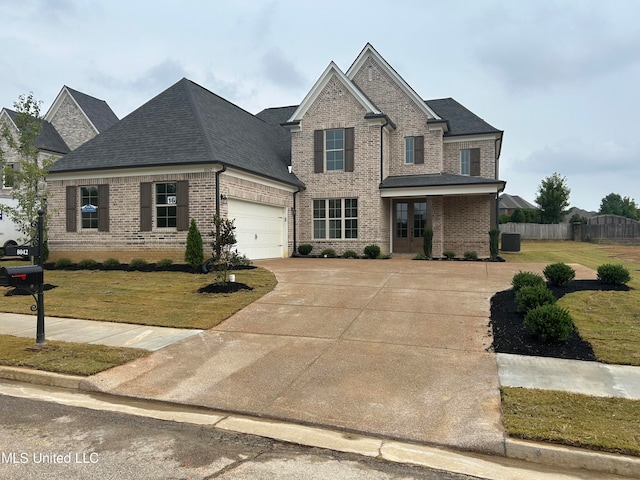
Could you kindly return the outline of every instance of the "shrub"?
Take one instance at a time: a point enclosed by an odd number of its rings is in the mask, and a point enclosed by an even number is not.
[[[554,264],[547,265],[543,271],[543,273],[548,282],[554,285],[560,286],[564,286],[570,283],[575,277],[575,270],[571,267],[563,263],[556,263]]]
[[[92,259],[83,259],[78,262],[78,268],[83,269],[97,269],[98,267],[98,262]]]
[[[421,252],[419,252],[414,256],[414,260],[425,260],[428,258],[426,254]]]
[[[201,234],[194,219],[190,219],[190,225],[187,236],[186,248],[184,258],[187,264],[194,268],[198,268],[203,263],[204,259],[203,242]]]
[[[477,252],[473,251],[468,251],[464,253],[464,259],[467,260],[477,260],[478,258]]]
[[[490,252],[490,256],[493,260],[498,256],[499,252],[499,247],[498,249],[499,242],[500,232],[499,228],[491,228],[489,231],[490,243],[489,241]]]
[[[142,270],[148,267],[148,263],[146,260],[139,258],[134,258],[136,259],[132,259],[129,263],[129,270]]]
[[[603,264],[598,267],[597,272],[597,279],[601,282],[606,284],[623,285],[630,281],[631,277],[628,270],[623,265],[617,264]]]
[[[252,264],[252,261],[244,254],[240,254],[237,249],[231,252],[229,258],[229,266],[232,268],[240,267],[244,266],[248,266]]]
[[[423,241],[423,252],[426,258],[430,258],[432,256],[433,236],[433,231],[432,227],[427,227],[424,232]]]
[[[62,269],[68,267],[72,265],[72,261],[68,258],[59,258],[55,263],[55,268]]]
[[[443,256],[448,260],[454,259],[456,255],[454,251],[450,250],[447,250],[443,252]]]
[[[575,328],[573,321],[568,311],[554,304],[548,304],[537,307],[531,310],[526,314],[524,324],[530,328],[537,337],[544,342],[559,342],[566,341]]]
[[[334,249],[330,248],[328,248],[323,250],[322,250],[321,254],[323,257],[334,258],[337,256],[337,255]]]
[[[156,270],[166,270],[170,268],[173,264],[173,260],[166,258],[159,260],[156,264]]]
[[[298,246],[298,253],[301,255],[309,255],[313,248],[313,246],[309,244],[302,244]]]
[[[348,250],[343,253],[343,258],[358,258],[358,253],[352,250]]]
[[[364,248],[364,253],[367,258],[375,259],[376,258],[380,255],[381,251],[379,246],[372,244],[373,245],[369,245]]]
[[[521,271],[514,275],[511,283],[513,288],[516,292],[522,288],[528,286],[546,286],[544,278],[541,276],[532,272],[523,272]]]
[[[114,258],[107,258],[103,263],[103,268],[109,270],[115,269],[119,267],[122,263],[120,261]]]
[[[518,311],[525,313],[541,305],[552,304],[556,302],[556,299],[551,291],[545,286],[525,286],[518,290],[515,296],[515,300]]]
[[[391,254],[386,253],[382,254],[382,253],[375,258],[380,259],[388,259],[392,258]]]

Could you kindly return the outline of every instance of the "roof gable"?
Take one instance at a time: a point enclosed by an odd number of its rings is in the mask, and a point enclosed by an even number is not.
[[[336,77],[352,95],[362,106],[368,114],[380,115],[382,113],[366,96],[337,66],[334,62],[331,62],[292,115],[286,123],[291,123],[300,122],[307,111],[315,101],[332,78]]]
[[[349,80],[353,80],[357,74],[370,58],[372,58],[416,105],[429,119],[440,120],[439,115],[426,104],[423,100],[374,48],[369,42],[362,51],[348,70],[346,74]]]
[[[50,122],[42,119],[42,127],[35,141],[35,145],[41,150],[59,154],[67,154],[70,150],[70,149]],[[11,122],[14,128],[17,130],[16,119],[18,112],[9,109],[3,108],[1,117],[8,118]]]
[[[66,97],[70,98],[90,124],[97,134],[106,130],[115,124],[118,120],[118,118],[106,102],[68,87],[64,85],[44,118],[48,121],[54,118],[58,110]]]

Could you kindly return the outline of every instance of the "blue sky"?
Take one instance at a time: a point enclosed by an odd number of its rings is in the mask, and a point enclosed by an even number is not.
[[[620,0],[510,1],[485,0],[415,1],[259,1],[27,0],[0,0],[0,106],[11,107],[20,94],[33,92],[47,110],[63,84],[105,100],[121,118],[185,76],[254,114],[267,107],[299,104],[331,60],[345,72],[368,41],[424,99],[452,97],[505,133],[500,165],[500,178],[507,181],[507,193],[520,195],[533,203],[541,179],[556,172],[566,177],[571,191],[571,205],[597,211],[602,198],[612,191],[640,202],[640,144],[637,114],[640,108],[640,2]]]

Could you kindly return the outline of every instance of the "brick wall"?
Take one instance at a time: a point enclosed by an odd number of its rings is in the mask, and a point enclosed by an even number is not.
[[[81,145],[95,136],[96,132],[82,112],[66,91],[65,91],[63,100],[50,122],[55,128],[72,151]]]
[[[448,143],[444,144],[443,173],[460,174],[460,151],[464,149],[480,148],[480,176],[486,178],[496,178],[495,163],[495,140],[489,139],[485,140],[465,141]]]
[[[489,234],[491,213],[492,195],[453,196],[442,197],[442,214],[444,219],[442,247],[443,251],[453,250],[459,258],[467,251],[475,251],[479,257],[489,257]]]

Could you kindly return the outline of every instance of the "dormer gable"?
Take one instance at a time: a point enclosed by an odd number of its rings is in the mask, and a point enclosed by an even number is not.
[[[339,69],[336,64],[332,61],[328,66],[287,122],[282,125],[292,131],[300,131],[300,123],[308,110],[317,99],[323,90],[332,78],[336,78],[364,109],[366,118],[377,118],[384,115],[379,108]]]
[[[424,101],[394,69],[389,64],[375,49],[369,42],[366,45],[346,73],[347,78],[352,81],[360,70],[372,60],[380,68],[384,71],[415,104],[417,108],[425,114],[428,120],[441,120],[437,113],[427,105]]]

